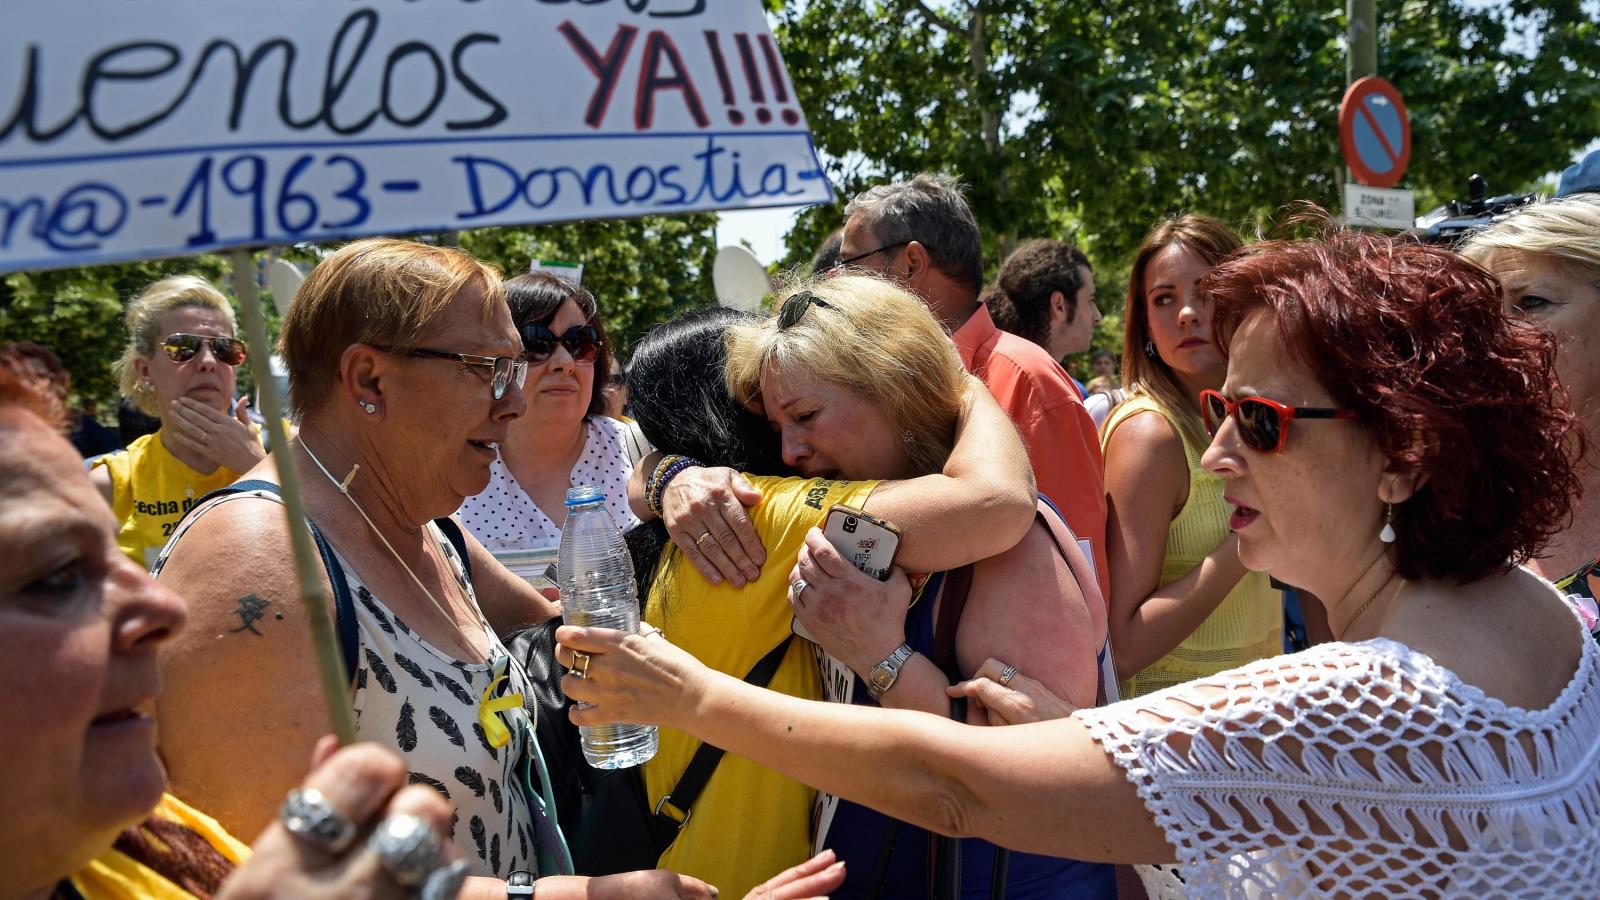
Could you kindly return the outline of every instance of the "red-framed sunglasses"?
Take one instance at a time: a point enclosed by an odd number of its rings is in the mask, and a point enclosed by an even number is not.
[[[1240,437],[1248,447],[1263,453],[1274,453],[1282,450],[1286,442],[1290,421],[1294,419],[1357,419],[1356,412],[1348,409],[1313,407],[1291,407],[1267,398],[1252,396],[1229,402],[1219,391],[1207,389],[1199,393],[1203,416],[1208,433],[1214,438],[1227,416],[1235,416]]]

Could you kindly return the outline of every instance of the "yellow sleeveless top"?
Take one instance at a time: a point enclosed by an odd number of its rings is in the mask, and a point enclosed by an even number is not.
[[[183,515],[200,499],[212,491],[230,485],[243,474],[221,466],[209,474],[202,474],[174,456],[161,441],[159,431],[134,440],[125,450],[104,455],[94,460],[92,466],[106,468],[113,487],[113,511],[119,523],[118,546],[134,561],[148,570]],[[252,426],[258,437],[260,428]]]
[[[820,527],[835,503],[862,507],[878,482],[746,476],[764,497],[748,515],[768,554],[758,579],[741,589],[706,582],[683,555],[670,549],[664,554],[643,611],[643,620],[663,630],[666,637],[711,668],[742,679],[760,659],[790,635],[793,613],[787,599],[788,575],[809,528]],[[659,861],[659,867],[708,881],[728,897],[742,897],[774,874],[806,860],[811,854],[811,819],[816,790],[731,752],[723,757],[692,810],[691,819]],[[661,727],[657,755],[641,767],[651,808],[675,786],[701,742],[682,732]],[[824,699],[814,645],[795,637],[768,685],[769,689],[804,699]]]
[[[114,849],[110,849],[70,877],[70,884],[86,900],[192,900],[193,895],[153,870]],[[250,849],[234,838],[216,821],[186,805],[170,794],[165,794],[152,815],[183,825],[203,838],[224,857],[237,865],[249,859]]]
[[[1282,600],[1264,572],[1248,572],[1192,634],[1161,659],[1121,682],[1122,698],[1139,696],[1282,653]],[[1184,576],[1229,535],[1229,506],[1223,498],[1223,479],[1204,470],[1200,464],[1201,450],[1180,429],[1174,416],[1149,395],[1138,393],[1115,408],[1102,430],[1102,450],[1119,424],[1141,413],[1152,412],[1166,420],[1182,441],[1190,478],[1187,501],[1169,526],[1159,582],[1162,587]]]

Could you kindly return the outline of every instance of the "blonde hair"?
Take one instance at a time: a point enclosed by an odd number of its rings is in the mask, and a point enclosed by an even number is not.
[[[1563,198],[1530,205],[1468,238],[1458,251],[1469,260],[1487,268],[1495,257],[1506,253],[1554,260],[1577,276],[1600,287],[1600,194],[1577,194]]]
[[[1172,246],[1179,246],[1203,259],[1210,266],[1214,266],[1225,256],[1244,244],[1236,232],[1218,219],[1198,214],[1185,214],[1161,220],[1148,234],[1137,251],[1130,274],[1124,319],[1124,346],[1121,371],[1123,385],[1130,394],[1147,393],[1170,413],[1183,435],[1193,446],[1204,447],[1210,443],[1199,413],[1197,397],[1188,397],[1166,361],[1145,352],[1145,346],[1150,339],[1145,298],[1145,274],[1149,264],[1156,255]]]
[[[230,336],[236,334],[237,326],[233,309],[224,295],[205,279],[191,275],[180,275],[163,279],[149,285],[126,310],[125,321],[128,333],[128,342],[116,366],[121,392],[144,414],[160,417],[160,410],[153,386],[139,377],[134,362],[138,359],[152,360],[166,334],[161,334],[164,315],[177,309],[195,307],[217,312],[225,319]]]
[[[411,346],[439,328],[450,303],[461,292],[475,286],[482,288],[481,314],[487,319],[497,306],[507,303],[499,272],[460,250],[395,239],[367,239],[348,244],[320,263],[302,285],[284,321],[277,348],[289,372],[289,408],[297,420],[320,407],[332,393],[344,350],[355,343],[389,346]]]
[[[759,396],[762,373],[771,367],[804,369],[872,400],[902,435],[913,471],[918,475],[940,472],[953,447],[956,423],[962,408],[966,383],[961,361],[948,336],[920,301],[890,281],[869,275],[851,274],[828,279],[812,278],[778,291],[778,310],[791,297],[808,290],[817,300],[790,327],[780,330],[776,316],[757,322],[734,322],[727,327],[725,339],[728,352],[726,378],[729,394],[744,402]]]

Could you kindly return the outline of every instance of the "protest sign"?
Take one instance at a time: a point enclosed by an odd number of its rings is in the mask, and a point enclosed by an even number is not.
[[[0,38],[0,271],[177,255],[219,248],[522,223],[826,202],[831,198],[793,89],[758,2],[749,0],[267,0],[53,0],[12,9]]]

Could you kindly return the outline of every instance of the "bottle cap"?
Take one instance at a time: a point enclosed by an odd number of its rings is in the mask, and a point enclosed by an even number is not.
[[[598,485],[581,485],[569,488],[566,495],[565,506],[570,508],[582,505],[587,505],[604,501],[605,495]]]

